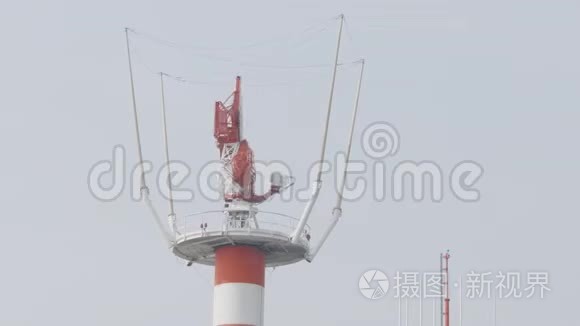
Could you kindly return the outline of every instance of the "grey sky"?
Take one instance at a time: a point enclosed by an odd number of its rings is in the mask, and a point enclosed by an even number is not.
[[[486,170],[478,185],[483,198],[477,203],[463,203],[452,196],[446,179],[442,203],[385,200],[377,203],[371,195],[344,205],[344,218],[314,263],[302,263],[268,272],[265,320],[272,325],[320,324],[325,325],[396,325],[396,299],[369,301],[359,293],[358,278],[368,269],[379,268],[391,276],[397,271],[432,271],[438,267],[438,253],[451,248],[453,273],[465,275],[468,271],[549,271],[552,290],[545,299],[499,301],[497,318],[500,325],[572,324],[577,319],[578,291],[578,190],[580,158],[577,149],[580,96],[579,1],[549,0],[417,1],[299,1],[275,2],[98,1],[4,2],[0,12],[2,113],[0,137],[4,151],[1,167],[3,217],[0,221],[2,256],[0,290],[0,325],[159,325],[173,323],[207,326],[211,323],[212,269],[204,267],[187,268],[166,249],[144,206],[131,201],[127,189],[116,202],[98,202],[87,190],[87,174],[93,163],[110,158],[113,145],[126,146],[129,166],[136,162],[123,28],[127,26],[184,44],[235,48],[211,54],[209,59],[155,45],[142,38],[135,38],[137,91],[142,116],[146,159],[162,160],[158,80],[143,65],[199,81],[213,81],[210,85],[190,86],[167,83],[173,157],[188,162],[194,170],[218,156],[212,137],[212,102],[228,94],[238,73],[244,77],[245,132],[259,160],[283,160],[292,168],[300,186],[304,186],[306,169],[316,159],[330,77],[329,69],[259,69],[238,65],[241,61],[277,65],[301,65],[330,63],[337,24],[329,19],[343,12],[349,22],[342,62],[365,56],[368,62],[352,159],[371,162],[357,142],[364,127],[376,121],[389,121],[401,134],[400,152],[385,162],[391,167],[404,160],[435,160],[446,174],[461,160],[475,160]],[[328,154],[343,149],[356,79],[356,68],[341,69]],[[464,300],[464,323],[475,326],[491,325],[491,300]],[[313,227],[320,227],[329,220],[334,196],[329,186],[313,213]],[[315,40],[304,44],[292,42],[240,50],[240,46],[287,35]],[[219,207],[198,197],[191,203],[177,205],[181,214]],[[298,216],[302,204],[271,201],[265,208]],[[302,32],[307,26],[323,24],[328,29],[314,34]],[[237,58],[234,64],[214,60],[220,56]],[[425,310],[425,318],[430,325],[430,310]],[[415,311],[411,324],[418,325]]]

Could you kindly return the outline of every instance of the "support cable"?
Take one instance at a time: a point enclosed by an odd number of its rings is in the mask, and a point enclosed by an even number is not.
[[[150,33],[139,31],[129,28],[129,31],[137,36],[147,39],[157,44],[183,51],[196,51],[200,52],[205,51],[211,52],[220,51],[240,50],[261,47],[273,44],[290,43],[295,36],[311,33],[319,33],[327,30],[328,25],[331,21],[341,18],[338,16],[311,25],[300,31],[284,36],[278,36],[265,40],[257,41],[247,44],[239,46],[223,47],[215,47],[187,44],[166,40]],[[299,45],[304,41],[300,41]]]
[[[294,244],[298,243],[300,238],[301,238],[312,210],[315,204],[322,186],[322,168],[324,161],[331,111],[332,111],[332,103],[334,92],[338,62],[340,50],[341,39],[344,20],[344,15],[340,14],[340,24],[335,57],[328,105],[323,136],[320,160],[318,163],[318,170],[316,178],[312,185],[312,193],[310,198],[304,209],[297,226],[291,237]]]
[[[150,211],[155,221],[164,238],[170,246],[172,245],[174,240],[162,225],[161,220],[152,202],[149,197],[149,189],[146,184],[144,162],[143,158],[138,116],[134,83],[129,36],[128,32],[129,28],[125,28],[127,50],[129,70],[131,89],[133,110],[137,144],[138,150],[139,164],[141,172],[140,179],[140,192],[143,199]]]
[[[352,116],[350,129],[347,142],[347,147],[345,159],[345,165],[336,200],[336,204],[332,212],[332,221],[328,228],[326,229],[317,245],[307,257],[307,261],[312,261],[318,253],[332,232],[342,216],[342,207],[344,189],[346,184],[346,180],[352,147],[352,143],[358,110],[364,70],[365,60],[361,58],[360,62],[361,66],[359,79],[357,85],[357,89]]]
[[[128,63],[129,69],[132,100],[134,118],[136,135],[138,150],[139,163],[141,172],[140,179],[140,189],[142,194],[144,190],[148,190],[145,179],[145,174],[143,162],[143,158],[141,140],[140,133],[136,100],[133,72],[132,66],[130,46],[129,36],[128,32],[130,28],[125,28],[126,42],[127,47]]]
[[[321,153],[321,158],[320,158],[316,181],[321,182],[322,169],[322,165],[324,161],[325,157],[325,153],[327,142],[328,132],[331,113],[336,77],[340,48],[344,19],[344,15],[341,15],[339,32],[335,57],[333,72],[328,105],[325,123]]]
[[[167,182],[169,190],[169,208],[170,212],[168,216],[168,221],[171,232],[175,234],[179,233],[176,227],[176,214],[175,214],[173,197],[172,188],[172,178],[170,164],[169,152],[168,137],[167,126],[166,107],[165,96],[164,77],[164,73],[160,72],[161,99],[162,103],[162,115],[163,129],[165,156],[167,172]]]
[[[175,240],[175,236],[170,234],[163,225],[161,221],[162,221],[162,219],[155,208],[150,198],[149,197],[148,189],[145,189],[145,191],[144,200],[153,217],[155,222],[167,243],[170,247],[174,244]]]
[[[259,62],[239,62],[237,59],[224,57],[213,54],[216,51],[232,49],[237,49],[236,47],[228,48],[215,48],[200,46],[184,45],[171,41],[164,40],[151,34],[135,30],[136,29],[127,28],[127,30],[137,36],[140,36],[157,44],[169,47],[181,51],[185,51],[189,48],[190,55],[201,57],[212,60],[227,63],[237,64],[243,67],[266,69],[317,69],[330,67],[330,64],[291,65],[263,64]],[[255,47],[268,42],[263,41],[240,47],[242,48]],[[345,16],[339,15],[338,17],[333,17],[331,20],[341,19],[341,33]],[[327,23],[325,23],[323,28],[317,31],[318,33],[327,29]],[[312,26],[301,32],[305,33],[315,28]],[[311,40],[308,39],[297,44],[299,45]],[[201,49],[212,54],[203,53],[200,53]],[[198,50],[194,53],[190,50]],[[279,37],[274,40],[280,39]]]
[[[345,159],[345,166],[338,194],[336,202],[335,209],[341,210],[341,206],[343,201],[343,196],[348,170],[348,166],[350,159],[353,138],[356,121],[358,112],[359,102],[362,85],[362,81],[364,72],[365,60],[361,58],[360,62],[361,66],[360,70],[360,74],[357,86],[357,91],[354,105],[354,109],[352,115],[351,124],[348,138],[347,143],[347,149]]]

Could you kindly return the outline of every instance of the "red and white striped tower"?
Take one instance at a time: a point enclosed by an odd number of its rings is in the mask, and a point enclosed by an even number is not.
[[[256,326],[263,325],[264,305],[265,259],[264,253],[253,246],[238,245],[221,247],[216,250],[213,322],[213,326],[244,326],[248,325]]]

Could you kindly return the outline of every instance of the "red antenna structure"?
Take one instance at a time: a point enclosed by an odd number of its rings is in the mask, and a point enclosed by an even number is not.
[[[234,90],[225,102],[217,101],[215,104],[214,127],[214,136],[216,144],[219,149],[223,167],[222,171],[224,176],[224,200],[229,203],[239,200],[248,203],[260,204],[275,194],[279,193],[283,185],[282,175],[276,174],[272,175],[271,190],[261,196],[254,193],[254,187],[256,176],[254,165],[253,152],[247,140],[243,138],[242,133],[241,81],[241,77],[237,76]]]

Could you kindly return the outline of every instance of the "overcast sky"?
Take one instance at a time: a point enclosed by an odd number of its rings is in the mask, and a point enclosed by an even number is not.
[[[245,132],[258,160],[281,160],[290,167],[300,189],[307,185],[307,170],[317,157],[326,103],[338,23],[333,17],[343,12],[348,20],[340,62],[351,62],[363,56],[368,60],[352,157],[371,166],[378,162],[364,153],[360,141],[363,129],[376,121],[388,121],[400,134],[400,147],[396,155],[378,161],[386,166],[386,197],[376,201],[371,190],[358,200],[344,203],[344,217],[315,261],[275,269],[267,272],[265,321],[271,325],[397,325],[397,303],[391,290],[383,300],[367,300],[358,289],[359,277],[369,269],[380,269],[392,279],[396,272],[425,272],[437,270],[439,253],[450,248],[453,277],[457,280],[471,272],[549,272],[551,290],[545,298],[497,300],[498,325],[572,325],[578,318],[578,233],[579,133],[580,81],[580,2],[571,0],[403,1],[295,1],[273,2],[243,1],[53,1],[5,2],[0,11],[1,104],[0,135],[3,151],[0,173],[3,216],[0,220],[0,325],[211,325],[212,268],[199,266],[186,267],[166,247],[144,206],[131,200],[128,184],[119,198],[109,203],[94,199],[86,183],[89,170],[97,161],[110,160],[115,144],[127,150],[127,170],[134,166],[137,157],[132,119],[124,26],[180,44],[172,47],[132,34],[137,95],[141,115],[145,158],[158,163],[162,160],[158,77],[151,73],[162,70],[200,84],[166,83],[173,158],[187,163],[195,173],[207,162],[219,158],[212,135],[213,101],[227,97],[237,73],[243,76]],[[391,199],[389,178],[398,162],[426,160],[438,163],[444,175],[442,202]],[[357,75],[356,66],[344,66],[339,71],[328,156],[343,150]],[[476,161],[485,171],[476,185],[482,198],[470,204],[455,198],[447,182],[454,165],[465,160]],[[473,326],[492,325],[492,300],[463,300],[463,322]],[[334,197],[329,175],[312,219],[314,241],[329,220]],[[186,183],[197,193],[193,201],[176,205],[180,214],[221,207],[200,197],[194,174]],[[299,216],[303,203],[272,200],[263,209]],[[409,325],[418,325],[418,300],[412,300]],[[431,301],[425,301],[424,322],[431,326]],[[453,290],[453,318],[457,318],[459,294]],[[155,202],[165,214],[167,204],[154,192]],[[371,184],[376,177],[369,171],[361,175]]]

